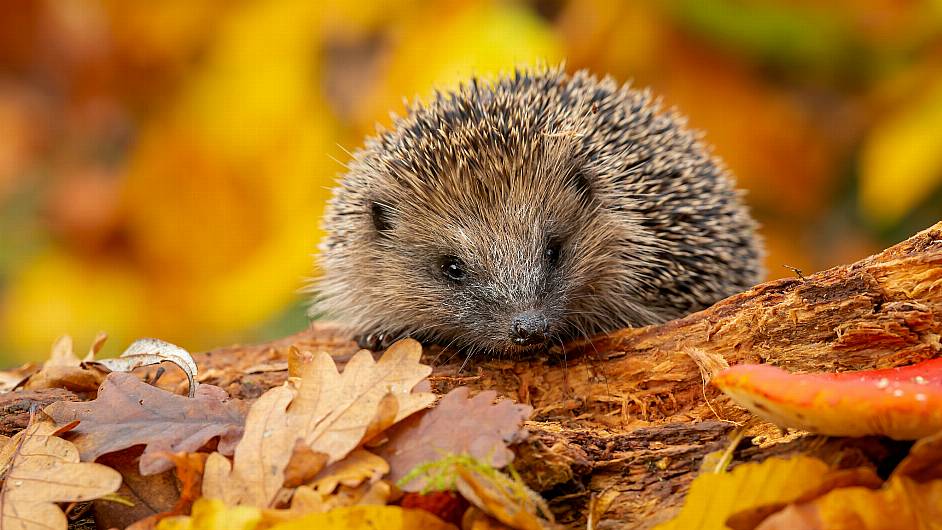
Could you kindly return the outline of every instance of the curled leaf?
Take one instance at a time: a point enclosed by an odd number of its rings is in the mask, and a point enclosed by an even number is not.
[[[129,372],[139,367],[159,364],[163,362],[171,362],[183,370],[189,382],[189,397],[194,397],[197,389],[197,366],[189,352],[180,347],[162,340],[153,338],[145,338],[134,341],[118,358],[93,361],[86,361],[85,364],[101,367],[111,372]]]
[[[362,449],[357,449],[346,457],[323,470],[315,480],[313,487],[320,493],[324,495],[332,493],[340,485],[351,487],[356,487],[366,481],[374,482],[389,472],[389,465],[381,457]]]

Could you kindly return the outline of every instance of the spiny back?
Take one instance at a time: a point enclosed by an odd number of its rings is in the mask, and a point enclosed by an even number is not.
[[[357,151],[335,190],[325,218],[326,236],[319,256],[324,275],[316,281],[315,312],[325,312],[348,323],[355,333],[385,332],[390,337],[413,335],[482,351],[513,352],[587,334],[663,321],[698,310],[761,280],[760,247],[754,224],[724,167],[673,112],[663,112],[649,94],[580,72],[570,76],[560,69],[518,71],[488,84],[474,78],[455,92],[439,94],[427,104],[417,103],[387,131],[381,131]]]

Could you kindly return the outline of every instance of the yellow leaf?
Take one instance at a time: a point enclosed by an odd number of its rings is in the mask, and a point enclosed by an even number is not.
[[[334,509],[329,512],[310,514],[294,520],[284,522],[271,527],[271,530],[307,530],[311,529],[326,530],[372,530],[376,529],[393,530],[409,530],[413,529],[430,530],[457,530],[454,526],[444,522],[428,512],[421,510],[406,509],[396,506],[353,506]]]
[[[859,203],[865,215],[873,221],[882,225],[888,225],[898,221],[921,202],[929,197],[942,183],[942,78],[923,97],[916,99],[895,115],[875,127],[864,145],[861,157],[861,177]]]
[[[3,483],[0,487],[0,527],[7,529],[28,530],[67,529],[66,515],[53,503],[90,501],[115,492],[120,487],[122,479],[118,472],[104,465],[79,462],[79,452],[72,443],[48,434],[56,427],[48,422],[37,422],[16,435],[3,447],[0,468],[5,470]]]
[[[191,516],[176,516],[163,519],[157,525],[157,530],[254,530],[262,519],[261,511],[257,508],[243,506],[229,507],[222,500],[201,498],[193,504]]]
[[[756,530],[810,530],[814,529],[843,530],[935,530],[942,528],[942,480],[920,483],[903,476],[893,476],[880,490],[857,487],[836,489],[809,503],[792,505],[769,517],[758,526]],[[808,521],[815,521],[813,526]]]
[[[740,465],[728,473],[704,473],[697,477],[692,484],[680,513],[676,518],[658,526],[655,530],[726,530],[725,522],[730,515],[755,506],[793,501],[806,492],[817,488],[823,481],[829,469],[828,465],[816,459],[803,456],[797,456],[789,459],[770,458],[760,463],[752,463]]]

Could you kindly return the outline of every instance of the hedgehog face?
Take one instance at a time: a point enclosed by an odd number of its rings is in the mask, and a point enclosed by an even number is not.
[[[502,175],[494,168],[486,176],[442,175],[431,185],[423,185],[400,195],[382,191],[369,203],[366,227],[374,235],[369,243],[380,257],[370,284],[390,326],[439,341],[490,352],[515,352],[542,348],[583,332],[575,315],[593,287],[606,275],[606,264],[614,241],[592,242],[591,250],[584,247],[591,234],[603,235],[610,233],[604,226],[606,217],[587,193],[584,183],[564,176],[553,180],[558,184],[549,186],[527,171]],[[410,291],[406,301],[390,298],[383,293],[400,292],[404,281]],[[409,329],[414,321],[422,321],[425,329]],[[475,182],[476,190],[467,190],[468,182]],[[566,167],[568,173],[580,174]]]

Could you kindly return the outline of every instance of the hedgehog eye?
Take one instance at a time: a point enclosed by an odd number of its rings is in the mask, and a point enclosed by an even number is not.
[[[375,201],[372,201],[370,207],[371,217],[373,225],[378,232],[384,232],[390,230],[392,227],[390,220],[390,208],[387,206]]]
[[[443,275],[449,280],[456,283],[463,281],[466,276],[465,265],[457,256],[446,256],[441,259],[441,270]]]
[[[544,256],[548,263],[552,265],[556,265],[560,259],[562,244],[556,240],[552,240],[547,246],[544,252]]]

